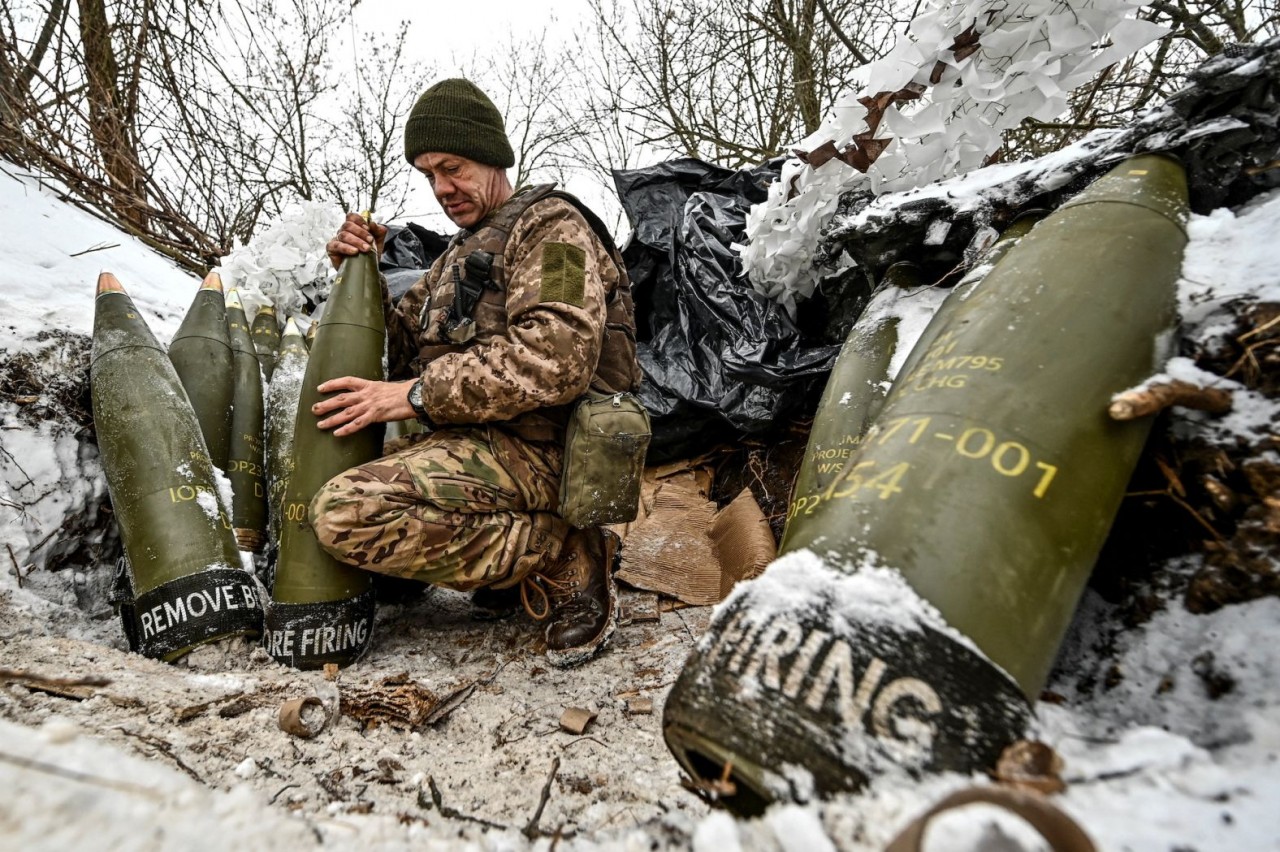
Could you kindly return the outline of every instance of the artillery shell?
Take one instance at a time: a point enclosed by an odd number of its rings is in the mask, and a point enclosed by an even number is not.
[[[169,347],[169,355],[194,410],[214,465],[225,472],[229,459],[233,388],[233,357],[227,329],[226,313],[221,280],[216,272],[209,272]]]
[[[374,253],[366,252],[347,259],[339,270],[312,345],[297,410],[293,442],[294,465],[282,500],[282,532],[271,605],[266,615],[265,648],[277,661],[299,668],[321,668],[325,663],[350,664],[363,653],[371,636],[374,611],[371,575],[336,560],[318,544],[309,520],[309,506],[315,494],[332,476],[381,456],[384,430],[380,423],[342,438],[319,428],[310,408],[323,397],[316,388],[329,379],[350,376],[382,381],[385,332],[381,290]]]
[[[298,404],[309,353],[294,320],[289,317],[282,337],[277,365],[266,395],[266,463],[270,538],[278,546],[282,528],[281,514],[285,492],[293,467],[293,434],[298,411]]]
[[[1110,397],[1154,373],[1166,358],[1175,323],[1175,289],[1186,239],[1187,191],[1184,170],[1170,158],[1150,154],[1124,163],[1040,223],[953,307],[913,369],[897,379],[871,429],[812,509],[788,529],[787,555],[722,607],[667,698],[664,726],[667,742],[685,769],[709,786],[725,772],[740,793],[725,799],[729,807],[746,812],[797,793],[784,764],[804,766],[817,794],[855,789],[893,764],[914,772],[949,770],[967,773],[989,767],[1006,744],[1019,737],[1056,655],[1150,428],[1150,421],[1117,423],[1106,414]]]
[[[258,552],[265,548],[267,521],[263,439],[264,407],[261,369],[242,304],[236,291],[232,290],[227,299],[228,328],[234,359],[234,404],[228,473],[233,493],[232,520],[238,545],[242,550]]]
[[[270,383],[277,363],[281,341],[281,334],[273,305],[263,305],[258,311],[251,325],[251,336],[265,380]]]
[[[214,470],[197,420],[174,367],[118,281],[108,272],[99,277],[95,309],[91,380],[94,419],[103,466],[127,557],[135,598],[131,612],[140,654],[172,661],[204,642],[235,635],[255,635],[261,630],[262,610],[253,578],[241,566],[225,508],[218,496]]]
[[[843,466],[843,460],[853,453],[885,399],[890,384],[888,372],[899,346],[899,319],[887,309],[901,298],[919,298],[931,291],[922,291],[918,268],[902,262],[891,267],[844,343],[823,393],[793,490],[788,517],[788,529],[793,516],[805,514],[810,505],[816,506],[820,494]]]

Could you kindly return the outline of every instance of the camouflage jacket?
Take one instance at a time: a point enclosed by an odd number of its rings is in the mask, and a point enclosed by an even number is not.
[[[396,307],[387,306],[389,374],[393,378],[422,377],[425,412],[438,425],[499,422],[527,440],[560,440],[570,404],[592,386],[601,391],[631,390],[640,379],[634,357],[634,318],[626,272],[572,203],[555,196],[534,201],[512,224],[504,245],[502,232],[490,224],[503,218],[503,206],[471,232],[461,231],[425,276],[406,293]],[[454,303],[455,283],[467,274],[464,260],[473,249],[485,247],[495,251],[491,275],[496,286],[483,290],[473,312],[475,327],[472,338],[460,343],[450,339],[449,307]],[[598,375],[607,319],[619,318],[618,295],[625,295],[625,331],[631,342],[624,363],[634,367],[632,379]]]

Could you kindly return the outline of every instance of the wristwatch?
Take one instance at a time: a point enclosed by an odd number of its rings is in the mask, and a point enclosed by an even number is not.
[[[407,399],[414,412],[416,417],[419,422],[429,429],[434,429],[435,425],[429,417],[424,407],[423,394],[423,383],[420,378],[411,385],[407,395]]]

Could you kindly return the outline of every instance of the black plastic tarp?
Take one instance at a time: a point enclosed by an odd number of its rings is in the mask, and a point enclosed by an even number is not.
[[[839,345],[812,344],[780,305],[752,289],[732,244],[744,242],[745,220],[751,205],[766,199],[768,185],[778,176],[779,162],[737,172],[687,157],[643,169],[614,172],[618,193],[633,230],[624,254],[637,304],[639,359],[645,375],[640,397],[654,417],[654,452],[659,457],[724,440],[726,423],[739,433],[761,433],[795,410],[811,392],[813,381],[827,374]]]
[[[379,269],[387,279],[392,299],[396,301],[427,271],[436,258],[443,253],[449,242],[449,238],[410,222],[405,226],[389,226],[382,256],[379,261]]]

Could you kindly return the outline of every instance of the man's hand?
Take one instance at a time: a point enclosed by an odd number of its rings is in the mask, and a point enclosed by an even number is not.
[[[408,392],[415,380],[400,382],[382,382],[353,377],[344,377],[326,381],[317,387],[320,393],[337,394],[312,406],[311,412],[322,420],[317,424],[320,429],[334,429],[334,435],[340,437],[352,434],[373,423],[388,422],[415,418],[415,414],[407,399]]]
[[[372,221],[367,222],[363,216],[355,213],[348,213],[343,224],[336,235],[326,245],[326,251],[335,269],[339,267],[344,259],[368,250],[376,244],[378,255],[382,254],[388,229],[384,226]]]

